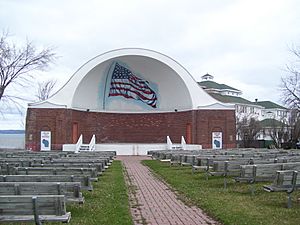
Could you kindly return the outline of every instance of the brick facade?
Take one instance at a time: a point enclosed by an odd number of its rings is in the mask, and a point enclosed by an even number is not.
[[[223,132],[223,148],[230,148],[236,147],[235,137],[236,131],[234,110],[197,110],[181,112],[128,114],[124,113],[114,113],[92,112],[79,111],[70,109],[50,109],[28,108],[26,122],[26,149],[40,150],[40,131],[51,131],[51,149],[56,150],[62,149],[63,144],[73,143],[82,133],[84,138],[84,143],[88,143],[94,133],[95,134],[97,143],[165,143],[167,134],[174,143],[180,143],[181,136],[185,137],[187,141],[193,144],[200,144],[205,148],[211,148],[211,134],[214,130]]]

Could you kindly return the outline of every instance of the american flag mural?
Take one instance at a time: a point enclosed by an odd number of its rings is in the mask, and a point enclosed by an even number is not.
[[[109,97],[112,96],[122,96],[126,98],[131,98],[137,100],[139,100],[152,107],[155,108],[157,107],[157,98],[156,94],[149,86],[149,82],[140,78],[135,75],[128,69],[116,63],[112,74],[111,83],[109,93]]]

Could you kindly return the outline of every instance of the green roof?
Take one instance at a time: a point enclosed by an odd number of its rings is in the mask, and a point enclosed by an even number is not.
[[[281,109],[286,109],[286,108],[275,103],[270,101],[256,101],[258,102],[253,102],[253,104],[261,106],[267,109],[276,109],[274,108]]]
[[[262,127],[280,127],[284,126],[284,123],[280,121],[273,119],[265,119],[259,122]]]
[[[249,101],[246,99],[240,97],[234,96],[223,95],[215,93],[207,93],[217,100],[224,103],[233,103],[248,104],[252,105],[254,104],[250,101]]]
[[[203,81],[199,82],[196,82],[201,86],[203,86],[207,88],[211,88],[220,90],[229,89],[227,90],[239,91],[240,93],[240,90],[234,88],[224,84],[220,84],[213,81]]]

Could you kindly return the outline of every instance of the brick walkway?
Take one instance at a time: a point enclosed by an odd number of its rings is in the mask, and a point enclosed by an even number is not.
[[[171,191],[168,186],[152,175],[149,169],[141,164],[140,161],[144,159],[150,159],[145,156],[118,156],[117,159],[122,160],[127,172],[127,180],[129,187],[129,192],[131,204],[131,211],[135,225],[143,224],[154,225],[170,225],[181,224],[188,225],[211,224],[219,224],[205,214],[203,211],[196,207],[187,207],[182,201],[178,200],[176,194]]]

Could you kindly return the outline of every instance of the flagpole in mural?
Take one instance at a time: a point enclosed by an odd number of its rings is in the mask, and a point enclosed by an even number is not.
[[[103,105],[103,110],[105,110],[106,104],[106,98],[108,97],[107,88],[109,80],[110,76],[111,78],[112,72],[113,70],[111,69],[115,67],[116,62],[112,62],[114,63],[111,63],[109,70],[108,70],[105,82],[104,89]]]

